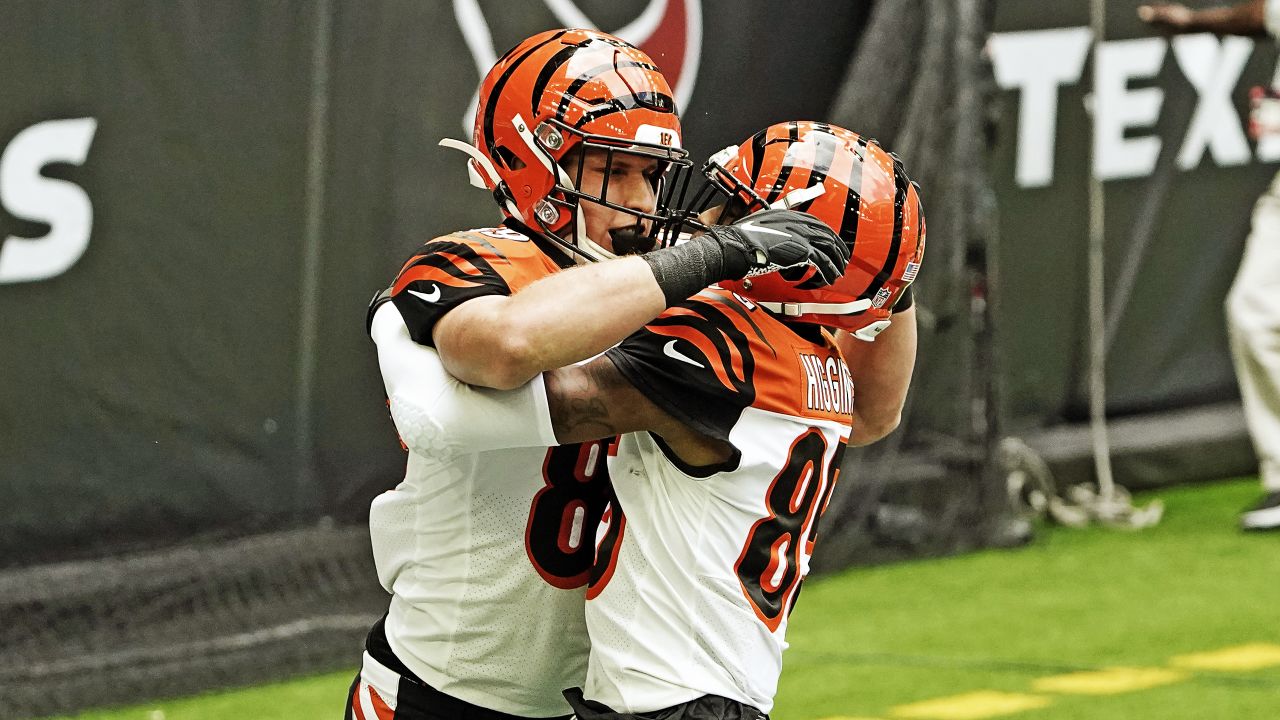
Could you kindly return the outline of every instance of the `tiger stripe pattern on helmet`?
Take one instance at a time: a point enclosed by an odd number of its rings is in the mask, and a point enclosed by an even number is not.
[[[835,230],[851,249],[851,259],[844,276],[828,287],[819,287],[813,278],[801,279],[782,273],[752,279],[750,283],[732,282],[723,284],[753,300],[784,303],[846,303],[857,300],[869,300],[871,309],[847,317],[814,314],[790,319],[852,329],[889,317],[894,302],[915,277],[925,245],[925,227],[918,186],[910,180],[900,159],[875,141],[826,122],[793,121],[772,125],[741,144],[724,168],[709,162],[704,172],[723,193],[744,203],[749,213],[779,204],[817,216]],[[822,185],[822,193],[792,204],[788,199],[794,192]]]
[[[575,188],[562,168],[556,168],[570,151],[583,146],[656,159],[662,167],[687,164],[687,155],[681,148],[681,131],[673,93],[657,67],[643,51],[611,35],[594,30],[560,29],[534,35],[503,55],[484,78],[479,91],[473,141],[479,152],[492,163],[498,178],[483,177],[504,211],[553,241],[569,241],[574,251],[583,251],[571,230],[579,200],[591,201],[638,216],[653,225],[664,220],[666,215],[607,203],[607,182],[598,195],[588,195]]]
[[[499,103],[487,99],[501,97],[508,83],[521,65],[539,50],[554,42],[564,35],[566,31],[562,30],[555,32],[548,37],[539,40],[521,52],[530,41],[524,43],[508,51],[498,62],[485,81],[486,82],[502,67],[488,93],[481,92],[481,106],[477,109],[477,116],[484,143],[483,147],[492,147],[495,142],[495,116]],[[516,53],[520,53],[518,59],[508,62]]]
[[[506,98],[503,94],[512,78],[526,68],[539,68],[529,88],[519,90],[528,97],[522,104],[528,108],[530,125],[536,125],[539,119],[553,118],[577,129],[589,130],[587,125],[610,114],[637,109],[644,109],[674,116],[676,112],[674,97],[657,67],[637,48],[603,33],[578,30],[557,30],[531,38],[510,51],[498,61],[485,83],[494,78],[491,87],[481,92],[481,106],[477,111],[479,135],[486,147],[494,146],[496,139],[495,125],[503,119],[497,115]],[[571,69],[564,66],[591,62],[587,68]],[[630,140],[634,137],[623,137],[618,140]]]

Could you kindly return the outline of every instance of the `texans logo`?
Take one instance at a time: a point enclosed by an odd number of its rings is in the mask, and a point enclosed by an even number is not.
[[[654,60],[673,89],[681,112],[686,111],[693,92],[699,65],[702,35],[701,0],[648,0],[643,9],[632,21],[617,29],[601,28],[571,0],[543,0],[559,26],[605,30],[641,48]],[[498,54],[527,36],[551,27],[531,27],[520,37],[495,39],[478,0],[453,0],[454,14],[476,66],[478,77],[483,77],[497,60]],[[478,97],[474,93],[462,121],[464,134],[470,134]]]

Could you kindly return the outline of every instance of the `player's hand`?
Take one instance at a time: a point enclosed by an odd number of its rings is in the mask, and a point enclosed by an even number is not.
[[[724,256],[725,279],[737,279],[782,270],[812,266],[816,272],[812,281],[815,286],[830,285],[843,275],[850,258],[850,248],[830,227],[812,215],[794,210],[770,209],[755,213],[726,226],[714,226],[706,233],[721,246]]]
[[[1155,4],[1153,5],[1142,5],[1137,8],[1138,17],[1142,20],[1155,28],[1172,33],[1186,32],[1190,27],[1194,18],[1194,11],[1180,4]]]

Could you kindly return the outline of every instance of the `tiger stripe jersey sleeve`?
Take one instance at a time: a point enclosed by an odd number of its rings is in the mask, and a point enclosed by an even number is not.
[[[750,319],[736,316],[742,313],[739,305],[725,302],[721,295],[705,292],[671,309],[606,353],[624,377],[659,407],[678,420],[705,435],[726,441],[744,409],[753,403],[755,396]]]
[[[495,267],[499,255],[464,235],[458,234],[435,239],[427,243],[406,262],[391,287],[390,300],[400,312],[413,340],[420,344],[434,347],[432,332],[436,323],[449,311],[469,300],[490,295],[509,295],[513,292],[509,283]]]
[[[392,285],[375,298],[369,312],[369,320],[383,302],[392,302],[400,312],[412,338],[417,343],[433,347],[432,332],[437,322],[451,310],[472,299],[493,295],[508,296],[539,278],[555,271],[554,263],[541,252],[529,238],[506,227],[497,227],[458,232],[431,240],[418,249],[403,265]]]

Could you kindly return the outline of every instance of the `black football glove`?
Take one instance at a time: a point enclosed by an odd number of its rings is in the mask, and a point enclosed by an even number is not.
[[[783,209],[766,209],[743,218],[727,226],[712,226],[705,234],[721,245],[724,257],[723,276],[716,280],[727,280],[810,266],[815,268],[816,274],[809,284],[813,287],[823,287],[831,284],[843,275],[850,258],[850,248],[828,225],[811,215],[799,211]]]
[[[829,226],[812,216],[795,210],[773,209],[755,213],[726,226],[714,226],[704,234],[672,247],[646,253],[641,257],[649,264],[669,306],[678,304],[713,283],[775,272],[802,271],[809,266],[816,269],[814,276],[805,282],[805,287],[823,287],[835,282],[844,273],[850,258],[850,249]]]

